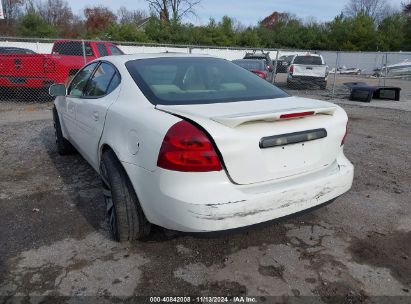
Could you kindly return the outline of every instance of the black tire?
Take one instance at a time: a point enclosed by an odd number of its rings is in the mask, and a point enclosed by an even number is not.
[[[57,108],[53,107],[53,118],[55,133],[55,137],[57,148],[58,153],[61,155],[66,155],[71,154],[75,152],[75,149],[68,140],[64,138],[62,132],[58,114],[56,109]]]
[[[103,192],[106,204],[106,214],[113,239],[120,242],[138,240],[146,237],[150,234],[151,228],[151,224],[147,221],[136,194],[130,181],[124,169],[119,161],[113,151],[109,150],[103,154],[101,164],[101,174],[103,185]]]

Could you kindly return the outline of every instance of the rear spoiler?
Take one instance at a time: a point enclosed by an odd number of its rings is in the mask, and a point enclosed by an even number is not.
[[[271,122],[289,119],[293,119],[316,115],[333,115],[337,107],[333,106],[332,107],[316,108],[309,108],[303,107],[297,108],[283,109],[277,112],[251,112],[238,114],[234,115],[220,116],[211,117],[210,119],[214,121],[222,124],[229,127],[234,128],[245,123],[259,121]]]

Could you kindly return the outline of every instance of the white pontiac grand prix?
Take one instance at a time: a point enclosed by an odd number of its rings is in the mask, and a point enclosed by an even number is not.
[[[152,223],[171,230],[189,232],[207,232],[233,229],[264,222],[313,209],[334,199],[350,189],[353,178],[353,166],[342,152],[346,135],[347,116],[344,110],[338,106],[327,102],[290,96],[275,86],[228,61],[206,56],[164,53],[115,56],[98,59],[88,64],[72,79],[67,88],[61,84],[50,87],[50,94],[56,97],[53,112],[59,154],[67,154],[76,149],[102,177],[108,219],[113,238],[119,241],[133,240],[148,236]]]

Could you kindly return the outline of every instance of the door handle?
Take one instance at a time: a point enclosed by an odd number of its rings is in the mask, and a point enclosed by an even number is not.
[[[98,121],[99,119],[99,113],[97,112],[93,112],[92,116],[95,121]]]

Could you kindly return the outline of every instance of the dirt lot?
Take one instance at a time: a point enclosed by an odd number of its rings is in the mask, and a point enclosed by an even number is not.
[[[129,297],[139,295],[169,296],[174,295],[255,295],[260,302],[276,299],[281,302],[303,303],[307,301],[329,303],[374,303],[411,302],[411,112],[344,105],[350,117],[346,154],[356,167],[353,189],[328,206],[301,217],[235,235],[203,238],[191,236],[168,236],[159,228],[149,240],[130,244],[117,244],[110,240],[104,217],[104,204],[98,176],[79,155],[60,157],[56,151],[49,103],[37,105],[7,103],[0,105],[0,302],[16,299],[10,296],[101,296],[98,303],[112,301],[114,297]]]

